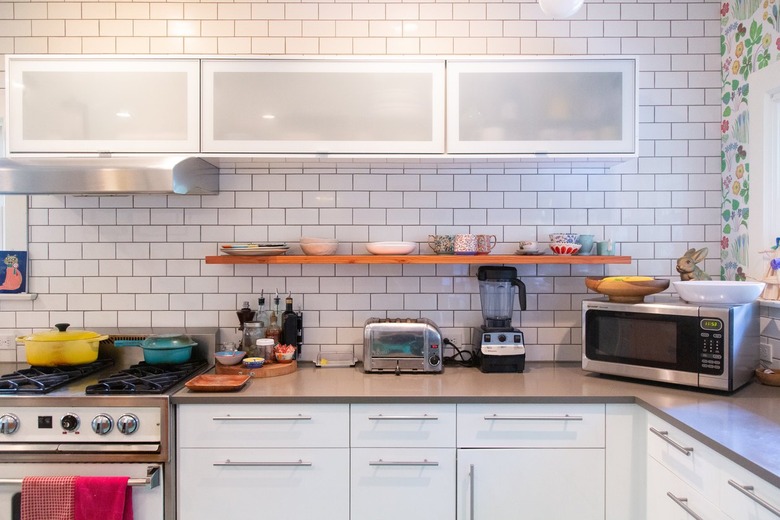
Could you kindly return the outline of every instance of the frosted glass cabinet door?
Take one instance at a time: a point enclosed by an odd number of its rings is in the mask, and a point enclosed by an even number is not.
[[[38,152],[47,153],[94,152],[199,152],[199,61],[183,59],[87,58],[56,58],[10,57],[8,63],[8,106],[9,153]]]
[[[452,153],[488,153],[576,155],[630,155],[636,153],[636,64],[634,59],[593,59],[589,58],[497,60],[495,61],[447,60],[447,152]]]
[[[294,153],[440,153],[444,151],[444,60],[417,61],[325,60],[203,60],[203,152]]]

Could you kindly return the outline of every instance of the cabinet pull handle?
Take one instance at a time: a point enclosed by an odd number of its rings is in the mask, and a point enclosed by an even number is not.
[[[244,461],[234,462],[226,459],[224,462],[217,462],[212,464],[216,467],[220,466],[235,467],[298,467],[303,466],[308,467],[313,465],[312,462],[304,461],[299,459],[298,461]]]
[[[769,511],[776,516],[780,518],[780,509],[779,509],[757,495],[754,491],[754,486],[750,485],[742,485],[731,479],[729,479],[727,483]]]
[[[437,466],[440,464],[435,461],[428,461],[426,458],[422,461],[385,461],[381,459],[375,461],[369,461],[369,466]]]
[[[683,453],[687,456],[690,456],[694,449],[693,447],[686,447],[671,439],[668,431],[662,431],[652,427],[648,429],[653,433],[661,438],[673,447]]]
[[[296,421],[301,420],[312,420],[312,416],[305,416],[301,414],[293,416],[230,416],[230,415],[215,417],[212,418],[213,421],[279,421],[292,420]]]
[[[667,492],[667,496],[679,506],[689,515],[695,520],[703,520],[703,518],[694,512],[688,505],[688,499],[676,497],[672,492]]]
[[[469,497],[470,502],[469,506],[470,520],[474,520],[475,504],[474,505],[475,493],[475,465],[472,463],[469,467]]]
[[[368,417],[368,420],[379,420],[377,421],[386,420],[438,420],[438,416],[432,416],[427,414],[419,415],[387,415],[380,414]]]
[[[581,416],[573,416],[568,414],[560,416],[517,416],[492,414],[484,417],[485,420],[504,420],[527,421],[581,421],[585,419]]]

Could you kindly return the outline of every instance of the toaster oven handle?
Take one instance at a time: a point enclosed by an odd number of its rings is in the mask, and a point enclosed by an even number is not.
[[[379,415],[369,416],[367,420],[375,420],[379,421],[386,420],[438,420],[438,417],[426,414],[420,415],[389,415],[377,414]]]
[[[669,437],[668,431],[663,431],[659,430],[654,427],[650,427],[649,430],[653,433],[661,438],[673,447],[687,456],[690,456],[694,449],[693,447],[686,447],[680,444]]]
[[[421,461],[387,461],[380,459],[376,461],[369,461],[368,465],[371,466],[437,466],[440,464],[438,462],[425,459]]]

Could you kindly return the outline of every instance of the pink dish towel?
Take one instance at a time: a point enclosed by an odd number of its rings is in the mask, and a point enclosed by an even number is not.
[[[21,505],[21,520],[74,520],[74,502],[75,476],[34,476],[24,478],[22,482]]]
[[[74,496],[74,520],[133,520],[132,489],[128,484],[129,476],[121,477],[77,477],[75,481]]]

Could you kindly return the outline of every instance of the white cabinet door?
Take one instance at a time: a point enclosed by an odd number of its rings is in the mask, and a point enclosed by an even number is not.
[[[603,520],[605,516],[605,478],[604,449],[458,449],[457,520],[549,520],[556,519]]]
[[[634,155],[637,150],[636,112],[637,108],[636,75],[636,61],[632,59],[591,58],[586,57],[503,60],[447,60],[447,153],[494,153],[558,155]]]
[[[252,518],[298,520],[344,520],[349,518],[349,448],[317,449],[202,449],[188,448],[179,451],[177,492],[178,520],[248,519]]]
[[[351,518],[355,520],[414,520],[453,519],[455,515],[455,448],[353,448],[351,454]]]
[[[8,58],[8,85],[7,102],[8,152],[13,153],[60,153],[149,152],[183,153],[199,151],[199,59],[71,58],[25,56]]]
[[[659,462],[650,457],[648,461],[647,498],[647,520],[728,520],[727,516],[719,510],[717,506],[705,498],[699,493],[676,476]]]
[[[444,60],[390,61],[317,59],[285,60],[203,60],[203,152],[294,153],[440,153],[444,151]]]

